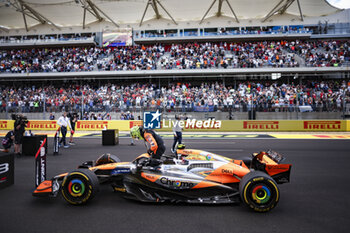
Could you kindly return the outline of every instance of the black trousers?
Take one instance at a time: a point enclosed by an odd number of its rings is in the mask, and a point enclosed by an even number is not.
[[[66,146],[66,141],[67,127],[61,126],[61,131],[62,137],[59,142],[60,143],[64,142],[63,143],[63,145]]]
[[[181,144],[182,142],[182,132],[174,132],[176,133],[176,137],[174,134],[174,141],[172,147],[173,150],[177,149],[175,147],[175,146],[178,141],[178,144]]]

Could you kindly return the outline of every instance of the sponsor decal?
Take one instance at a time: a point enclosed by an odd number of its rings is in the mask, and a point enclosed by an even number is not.
[[[173,180],[166,177],[161,177],[160,179],[160,183],[171,187],[180,188],[192,188],[194,185],[195,184],[191,182],[187,182],[178,180]]]
[[[35,156],[35,183],[36,187],[46,180],[46,143],[47,145],[46,137],[45,139],[40,141],[40,146]]]
[[[41,181],[44,181],[46,178],[46,168],[45,170],[46,162],[46,158],[44,156],[46,155],[45,150],[45,148],[43,147],[39,150],[41,150],[40,154],[41,158],[40,160],[41,166]],[[42,158],[43,157],[45,158]]]
[[[120,192],[126,192],[126,188],[122,188],[114,187],[114,190]]]
[[[209,154],[206,155],[206,160],[210,161],[212,158],[213,157]]]
[[[214,120],[208,119],[210,120],[203,120],[190,119],[179,121],[174,121],[170,120],[166,121],[163,118],[162,124],[162,128],[171,128],[178,125],[182,128],[189,129],[221,129],[222,122],[219,120]]]
[[[204,152],[204,151],[200,153],[201,156],[205,156],[205,158],[208,162],[209,161],[213,159],[213,154],[212,154],[208,152]]]
[[[1,164],[0,165],[0,174],[1,174],[5,173],[9,171],[9,163],[3,163]]]
[[[29,121],[27,125],[27,128],[30,129],[57,129],[58,127],[57,123],[55,122],[57,121],[40,121],[34,120],[36,121]]]
[[[157,178],[157,177],[152,175],[146,174],[145,173],[145,177],[149,179],[153,179],[152,180]]]
[[[315,129],[322,130],[337,130],[341,129],[341,121],[304,121],[304,129],[315,130]]]
[[[257,129],[270,130],[274,130],[279,129],[279,121],[243,121],[243,129],[252,129],[256,130]]]
[[[111,171],[111,175],[122,174],[129,173],[130,171],[130,169],[128,168],[117,168]]]
[[[130,121],[129,123],[129,127],[130,129],[135,126],[142,126],[143,125],[142,121]]]
[[[0,129],[7,129],[8,125],[8,121],[0,121]]]
[[[143,120],[144,120],[143,127],[147,129],[160,129],[161,127],[161,112],[160,114],[158,110],[155,112],[144,112],[144,115]]]
[[[191,156],[187,156],[186,159],[187,160],[206,160],[206,158],[200,155],[189,155]]]
[[[193,152],[190,150],[181,150],[181,154],[184,155],[191,155]]]
[[[0,178],[0,183],[3,183],[7,181],[7,177],[4,177]]]
[[[233,175],[233,174],[232,170],[224,169],[222,169],[222,173],[225,174]]]
[[[161,175],[154,175],[142,172],[141,174],[141,178],[142,177],[152,182],[156,182],[160,176]]]
[[[219,120],[213,120],[211,119],[203,121],[203,120],[190,119],[177,121],[161,119],[161,112],[160,114],[158,110],[155,112],[144,112],[144,120],[143,124],[144,128],[152,129],[167,128],[172,128],[176,126],[187,129],[221,129],[222,122]]]
[[[82,129],[80,130],[89,129],[93,129],[100,130],[104,129],[108,127],[108,121],[78,121],[77,124],[77,129]]]

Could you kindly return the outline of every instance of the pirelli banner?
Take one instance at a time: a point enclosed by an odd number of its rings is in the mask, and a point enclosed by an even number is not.
[[[129,131],[131,127],[138,125],[142,125],[143,123],[142,121],[138,121],[116,120],[81,120],[76,123],[75,131],[99,131],[103,129],[118,129],[121,131]],[[56,120],[30,120],[27,125],[26,130],[56,131],[59,127]],[[0,120],[0,130],[12,130],[14,126],[14,120]]]
[[[207,122],[205,121],[199,123],[195,122],[184,123],[183,127],[185,131],[220,131],[233,132],[237,131],[246,132],[279,132],[277,131],[286,132],[308,132],[323,132],[328,131],[339,132],[350,131],[350,121],[340,120],[272,120],[226,120],[220,121],[216,120],[212,120]],[[162,123],[162,128],[158,131],[167,131],[172,129],[172,124],[171,121]]]
[[[199,120],[189,119],[181,123],[185,131],[220,131],[233,132],[237,131],[246,132],[275,132],[279,131],[292,132],[327,132],[325,131],[341,132],[350,131],[350,121],[346,120],[221,120]],[[94,121],[82,120],[77,122],[75,131],[99,131],[103,129],[119,129],[119,131],[127,131],[134,126],[139,126],[143,125],[143,121],[113,120],[98,120]],[[26,129],[27,130],[56,131],[58,127],[56,120],[30,120]],[[168,120],[161,121],[161,128],[155,131],[171,131],[175,122]],[[0,120],[0,130],[12,130],[14,122],[11,120]]]

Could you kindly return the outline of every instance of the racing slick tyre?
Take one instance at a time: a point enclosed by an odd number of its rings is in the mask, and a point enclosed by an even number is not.
[[[94,172],[93,172],[88,169],[81,169],[70,172],[65,178],[62,183],[61,190],[63,198],[69,203],[75,205],[81,205],[86,203],[92,199],[99,190],[99,182],[97,177]]]
[[[239,185],[240,196],[242,200],[247,206],[255,211],[260,212],[265,212],[269,211],[274,208],[277,204],[279,200],[280,193],[276,182],[268,175],[260,171],[254,171],[245,175],[242,179]]]

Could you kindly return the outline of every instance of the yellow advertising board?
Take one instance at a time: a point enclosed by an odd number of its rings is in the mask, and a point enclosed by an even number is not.
[[[341,132],[350,131],[350,120],[221,120],[223,121],[216,120],[198,121],[194,120],[182,121],[184,131],[208,131],[245,132],[328,132]],[[81,120],[76,123],[76,131],[98,131],[104,129],[118,129],[121,131],[127,131],[134,126],[141,126],[143,121],[115,120],[98,120],[94,121],[86,120]],[[30,120],[26,129],[31,130],[53,131],[58,129],[57,121],[53,120]],[[0,120],[0,130],[9,130],[13,129],[14,121],[12,120]],[[173,127],[174,122],[167,120],[162,122],[162,128],[156,131],[171,131]]]
[[[310,132],[324,132],[328,131],[339,132],[350,131],[350,127],[346,123],[350,121],[336,120],[224,120],[219,124],[213,124],[213,121],[209,122],[207,127],[203,124],[198,127],[193,127],[193,124],[184,124],[184,131],[215,131],[238,132],[236,131],[245,132]],[[172,127],[170,123],[166,122],[160,131],[170,131]]]

